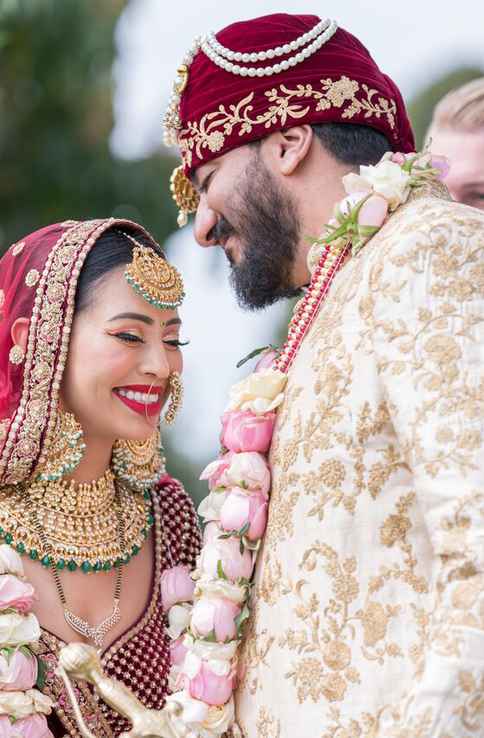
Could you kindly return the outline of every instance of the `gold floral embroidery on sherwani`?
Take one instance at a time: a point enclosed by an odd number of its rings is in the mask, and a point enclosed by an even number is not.
[[[256,570],[253,614],[249,622],[240,665],[241,682],[236,696],[237,719],[246,738],[465,738],[484,735],[484,274],[484,213],[443,199],[429,190],[422,197],[413,197],[337,276],[329,296],[302,347],[290,373],[286,398],[279,415],[272,449],[273,485],[267,534]]]

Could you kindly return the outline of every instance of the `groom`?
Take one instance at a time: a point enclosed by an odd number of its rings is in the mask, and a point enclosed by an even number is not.
[[[268,527],[256,569],[252,615],[245,632],[236,703],[238,722],[245,738],[459,738],[484,735],[484,427],[484,213],[449,201],[446,190],[435,178],[409,192],[402,186],[404,155],[414,149],[413,136],[400,93],[354,36],[313,16],[277,14],[231,25],[192,49],[181,69],[166,122],[169,140],[179,145],[184,166],[176,171],[171,185],[184,219],[196,208],[195,235],[201,246],[221,246],[231,264],[233,285],[240,303],[253,310],[298,293],[308,284],[324,245],[310,245],[334,215],[334,206],[346,195],[341,179],[361,165],[376,164],[386,152],[403,152],[371,175],[375,191],[383,193],[384,214],[373,210],[360,232],[373,235],[341,268],[289,372],[285,403],[280,409],[271,451],[273,481]]]

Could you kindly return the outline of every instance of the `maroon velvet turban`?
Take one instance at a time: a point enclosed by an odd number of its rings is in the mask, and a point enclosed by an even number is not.
[[[237,147],[262,138],[270,133],[297,125],[330,122],[345,122],[370,126],[385,134],[393,150],[407,152],[414,151],[414,138],[400,92],[391,79],[380,70],[364,46],[350,33],[339,27],[332,37],[317,51],[302,62],[270,76],[240,76],[219,67],[202,50],[198,51],[188,69],[186,84],[180,98],[177,138],[182,153],[184,173],[188,176],[199,166]],[[292,15],[279,13],[233,24],[218,32],[216,38],[222,45],[236,52],[257,52],[288,44],[314,27],[321,20],[313,15]],[[267,66],[290,58],[294,51],[287,55],[261,62],[240,64],[249,67]]]

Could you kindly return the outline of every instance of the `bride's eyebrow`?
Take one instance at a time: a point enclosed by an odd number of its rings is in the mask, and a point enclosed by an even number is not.
[[[108,323],[109,322],[121,319],[126,319],[137,320],[142,322],[148,325],[154,325],[154,320],[150,317],[146,315],[138,313],[132,312],[125,312],[117,315],[109,319]]]

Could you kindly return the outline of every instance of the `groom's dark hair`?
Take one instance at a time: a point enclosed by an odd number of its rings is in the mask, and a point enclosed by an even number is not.
[[[356,167],[362,165],[376,164],[386,152],[391,151],[390,145],[385,135],[376,129],[364,125],[345,123],[322,123],[311,126],[318,139],[325,149],[340,163]]]

